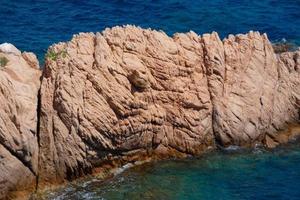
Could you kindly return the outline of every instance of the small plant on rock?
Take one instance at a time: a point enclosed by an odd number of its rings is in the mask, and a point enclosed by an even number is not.
[[[9,60],[5,57],[0,57],[0,65],[1,67],[5,67],[7,64]]]
[[[48,59],[50,59],[54,61],[57,59],[58,54],[52,50],[49,50],[46,55],[45,57]]]
[[[65,49],[61,51],[60,54],[62,57],[63,58],[65,58],[67,55],[67,50]]]
[[[49,50],[46,55],[45,57],[48,59],[50,59],[54,61],[56,61],[60,55],[63,59],[64,58],[67,56],[67,50],[63,49],[65,50],[59,51],[61,52],[56,52],[52,50]]]

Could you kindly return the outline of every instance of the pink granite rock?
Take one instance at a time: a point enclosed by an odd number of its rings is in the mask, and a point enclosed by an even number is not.
[[[205,62],[208,69],[211,73],[209,76],[210,91],[212,92],[213,112],[213,126],[216,139],[223,145],[250,145],[254,143],[259,142],[263,139],[266,133],[273,133],[285,127],[289,123],[299,120],[299,93],[300,95],[299,62],[295,58],[299,58],[299,52],[284,53],[280,55],[275,55],[272,47],[266,35],[261,35],[257,32],[250,32],[245,35],[230,36],[222,42],[221,42],[217,36],[204,36],[203,40],[208,53],[208,58]]]
[[[41,127],[40,176],[41,182],[57,182],[89,172],[94,167],[101,166],[101,162],[114,159],[124,159],[124,163],[130,160],[131,155],[147,152],[149,156],[153,153],[173,156],[175,150],[178,154],[191,155],[199,154],[210,147],[214,147],[214,136],[212,130],[212,106],[207,85],[206,69],[203,64],[203,51],[199,37],[195,33],[179,34],[172,39],[162,32],[147,30],[128,26],[108,29],[101,34],[86,33],[74,36],[71,42],[54,45],[48,50],[54,52],[58,55],[57,60],[47,59],[41,88],[42,94]],[[66,56],[62,57],[62,52],[66,52]]]
[[[300,51],[275,54],[273,48],[266,35],[251,31],[247,34],[231,35],[222,41],[215,32],[201,36],[191,32],[170,37],[162,32],[130,26],[109,28],[101,33],[82,33],[75,35],[70,42],[56,44],[50,47],[47,54],[41,84],[38,60],[34,54],[20,51],[12,45],[7,43],[0,45],[0,58],[4,57],[9,61],[0,70],[0,99],[2,103],[0,111],[0,171],[0,198],[7,196],[16,197],[18,192],[29,191],[65,182],[89,173],[100,172],[108,168],[150,159],[178,158],[197,155],[209,150],[232,145],[247,146],[262,144],[270,148],[300,136],[299,126],[288,126],[299,122],[300,94]]]
[[[117,160],[122,163],[132,162],[150,157],[179,157],[200,154],[219,145],[223,146],[236,145],[250,146],[259,143],[264,143],[266,135],[273,134],[282,129],[289,123],[299,120],[299,51],[276,55],[266,35],[253,32],[243,35],[230,36],[221,42],[217,33],[199,36],[192,32],[184,34],[176,34],[171,38],[162,32],[130,26],[107,29],[101,33],[83,33],[76,35],[70,42],[53,45],[49,50],[53,56],[47,59],[41,88],[40,155],[40,183],[59,183],[93,171],[109,161]]]
[[[4,50],[0,47],[0,57],[5,58],[9,61],[6,65],[0,68],[0,99],[1,103],[0,116],[0,186],[0,199],[2,199],[10,192],[26,190],[34,191],[36,186],[36,176],[38,173],[38,150],[37,127],[37,116],[38,93],[40,86],[40,79],[41,72],[37,69],[30,68],[30,63],[27,62],[13,45],[5,43]]]

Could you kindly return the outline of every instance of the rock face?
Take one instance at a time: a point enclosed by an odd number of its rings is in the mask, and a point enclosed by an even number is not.
[[[231,36],[221,41],[216,32],[200,36],[192,32],[184,34],[175,34],[172,38],[161,32],[129,26],[107,29],[101,33],[83,33],[76,35],[70,42],[57,44],[50,47],[47,54],[41,84],[40,77],[39,64],[34,54],[20,51],[12,45],[7,43],[0,45],[1,66],[0,71],[0,199],[7,197],[16,197],[18,191],[30,191],[71,180],[82,175],[99,171],[105,167],[113,167],[148,159],[176,158],[197,155],[220,146],[226,147],[230,145],[251,146],[259,143],[271,148],[288,141],[300,135],[300,126],[287,126],[292,123],[299,123],[300,93],[300,51],[275,54],[267,36],[254,32],[242,35]]]
[[[300,93],[300,51],[283,53],[276,56],[266,35],[261,35],[257,32],[250,32],[244,35],[231,36],[221,41],[216,33],[199,36],[192,32],[185,34],[175,34],[172,39],[162,32],[142,29],[130,26],[107,29],[101,34],[86,33],[77,35],[68,43],[60,43],[49,48],[42,80],[41,93],[39,173],[39,185],[62,182],[90,172],[95,168],[100,167],[109,161],[123,163],[132,162],[150,157],[180,157],[199,154],[218,145],[226,146],[231,145],[251,146],[257,143],[266,144],[270,137],[289,123],[299,121]]]
[[[5,44],[0,45],[0,58],[6,58],[9,62],[4,66],[0,66],[0,100],[1,102],[0,117],[0,199],[4,199],[8,193],[25,190],[29,190],[34,191],[36,186],[36,176],[38,172],[38,150],[37,127],[37,116],[38,93],[40,86],[40,78],[41,72],[36,68],[32,68],[30,64],[26,58],[22,56],[21,52],[17,48],[10,44],[5,43]],[[35,56],[31,56],[31,61],[38,63]]]
[[[97,166],[101,166],[103,161],[117,159],[126,162],[139,159],[140,155],[147,156],[154,154],[161,156],[182,156],[199,154],[210,147],[215,147],[212,129],[212,107],[208,85],[206,71],[203,61],[203,49],[199,38],[195,33],[179,34],[173,39],[161,32],[140,29],[135,27],[117,28],[105,30],[102,34],[78,34],[70,43],[61,43],[50,48],[48,54],[56,55],[57,60],[47,59],[41,88],[42,95],[40,141],[40,182],[58,182],[90,171]]]
[[[204,35],[203,39],[204,43],[204,48],[207,53],[207,57],[204,62],[210,72],[208,76],[209,88],[211,92],[213,108],[213,128],[216,139],[222,146],[233,145],[248,145],[262,140],[266,134],[272,134],[280,129],[289,122],[293,122],[299,120],[300,86],[300,52],[286,53],[279,55],[275,55],[272,47],[266,36],[258,33],[251,32],[245,35],[230,36],[222,42],[219,39],[215,34],[211,35]]]

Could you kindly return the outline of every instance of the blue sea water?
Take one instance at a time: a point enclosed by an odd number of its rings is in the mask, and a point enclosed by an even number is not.
[[[97,32],[101,31],[106,27],[111,27],[116,25],[133,24],[146,28],[160,29],[171,35],[175,32],[185,32],[192,30],[199,34],[215,31],[219,33],[221,37],[225,37],[229,34],[244,33],[250,30],[256,30],[267,33],[272,41],[276,41],[285,38],[286,40],[300,44],[300,0],[106,0],[39,0],[0,0],[0,43],[7,42],[13,43],[17,47],[22,50],[31,51],[37,54],[41,61],[49,45],[57,42],[70,40],[73,34],[80,32]]]
[[[81,183],[69,185],[67,188],[52,193],[46,198],[53,200],[99,199],[114,200],[177,200],[271,200],[300,200],[300,145],[292,145],[287,147],[282,147],[272,151],[262,149],[242,150],[210,153],[199,158],[188,159],[184,160],[163,161],[134,167],[111,179],[104,181],[94,178],[85,181]]]

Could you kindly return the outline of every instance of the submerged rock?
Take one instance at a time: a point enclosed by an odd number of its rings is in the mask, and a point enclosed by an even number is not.
[[[0,199],[4,199],[9,191],[11,196],[13,192],[27,190],[34,191],[36,187],[36,176],[38,173],[38,148],[37,125],[38,116],[37,111],[38,97],[38,93],[40,86],[40,78],[41,72],[37,69],[33,69],[28,62],[24,59],[19,51],[11,44],[7,44],[3,45],[0,45],[0,57],[4,57],[9,61],[6,65],[0,68],[0,99],[1,103],[0,116],[0,186]]]

